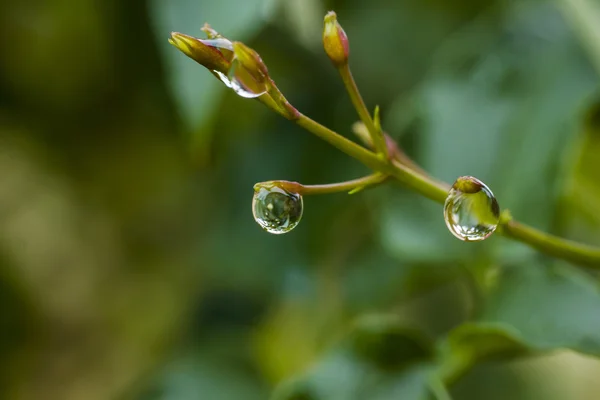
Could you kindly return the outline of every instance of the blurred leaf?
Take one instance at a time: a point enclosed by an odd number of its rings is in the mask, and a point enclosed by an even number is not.
[[[441,358],[440,374],[445,382],[455,382],[471,369],[479,362],[494,359],[508,358],[528,354],[528,349],[517,339],[514,331],[509,326],[480,323],[466,323],[456,328],[450,332],[447,338],[442,341],[440,346]]]
[[[265,377],[273,383],[304,370],[314,359],[317,352],[318,340],[321,327],[315,320],[314,310],[315,302],[297,299],[284,301],[268,315],[255,333],[253,342],[258,362]]]
[[[574,147],[571,155],[573,166],[567,185],[568,189],[565,195],[563,213],[561,222],[571,237],[576,240],[591,243],[600,243],[600,159],[598,155],[600,151],[600,98],[596,100],[586,112],[581,129],[581,137]]]
[[[238,360],[237,364],[224,362],[223,357],[213,355],[207,349],[203,351],[189,351],[184,355],[174,360],[166,366],[157,378],[155,383],[138,397],[141,400],[196,400],[200,399],[223,400],[237,399],[242,400],[257,400],[265,398],[265,393],[254,377],[242,369]]]
[[[536,265],[507,269],[501,276],[497,287],[491,294],[478,321],[484,324],[491,324],[505,331],[507,336],[525,344],[529,349],[541,351],[565,348],[588,354],[600,355],[600,289],[586,275],[566,266],[557,265],[553,268]]]
[[[444,362],[441,368],[441,374],[448,381],[455,381],[477,363],[484,360],[512,358],[530,354],[566,348],[587,354],[600,355],[600,288],[592,283],[588,277],[570,268],[559,266],[552,268],[536,265],[525,268],[515,267],[505,271],[476,322],[464,324],[454,329],[440,345]]]
[[[527,351],[524,346],[517,337],[518,335],[512,328],[508,326],[480,323],[468,323],[460,326],[453,330],[448,336],[446,344],[451,352],[459,354],[461,358],[466,358],[474,362],[485,359],[494,358],[505,356],[509,357],[514,355],[527,353]]]
[[[323,18],[326,12],[325,6],[321,0],[269,0],[277,5],[280,11],[273,14],[271,22],[288,31],[295,36],[296,40],[306,48],[316,52],[321,50],[322,44],[322,30]]]
[[[354,353],[362,359],[371,363],[383,369],[397,369],[409,364],[430,359],[433,355],[431,342],[420,332],[402,325],[396,317],[387,315],[366,315],[359,319],[350,337],[350,345]]]
[[[275,393],[274,400],[298,400],[302,399],[313,400],[381,400],[399,398],[404,400],[421,399],[428,393],[429,378],[432,368],[429,363],[432,356],[431,343],[415,330],[399,324],[393,316],[372,315],[360,319],[351,334],[330,352],[314,367],[302,377],[283,384]]]
[[[362,362],[346,351],[338,351],[329,355],[321,361],[303,378],[286,383],[277,389],[274,394],[273,400],[385,400],[392,399],[415,400],[424,399],[428,392],[428,376],[432,369],[430,365],[424,364],[416,364],[400,373],[386,372],[374,369],[371,365]]]

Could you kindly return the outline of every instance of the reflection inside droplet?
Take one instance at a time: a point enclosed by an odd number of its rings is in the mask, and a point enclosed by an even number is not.
[[[252,73],[238,60],[234,57],[227,77],[231,85],[229,86],[240,96],[246,98],[256,98],[266,93],[267,89],[264,76],[256,76]],[[260,72],[256,71],[255,74]]]
[[[270,186],[266,185],[255,188],[252,205],[253,215],[256,222],[266,231],[273,234],[281,234],[289,232],[297,226],[301,219],[303,211],[303,200],[301,195],[297,193],[292,193],[274,185]]]
[[[500,213],[498,204],[491,190],[481,181],[473,177],[465,176],[457,179],[449,192],[444,205],[444,216],[446,224],[451,233],[458,238],[464,241],[480,241],[485,239],[491,235],[496,229],[499,222]]]

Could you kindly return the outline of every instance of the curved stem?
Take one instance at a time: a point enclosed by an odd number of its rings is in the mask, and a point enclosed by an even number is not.
[[[377,152],[384,155],[387,159],[388,150],[386,142],[381,129],[377,128],[366,106],[354,79],[348,64],[346,63],[339,67],[338,70],[352,102],[360,118],[366,127],[371,137],[374,146]]]
[[[310,185],[304,185],[298,182],[284,181],[271,181],[258,183],[254,186],[269,185],[276,185],[288,191],[297,193],[301,195],[310,195],[329,194],[343,192],[349,192],[354,193],[368,187],[377,185],[385,181],[389,177],[380,173],[375,173],[363,177],[352,180],[330,184]]]
[[[392,176],[402,183],[421,194],[439,203],[444,203],[450,186],[446,183],[442,183],[416,171],[396,160],[389,162],[385,161],[369,150],[325,127],[304,115],[300,113],[295,122],[300,126],[331,144],[343,152],[356,159],[372,170]],[[527,244],[549,255],[576,263],[600,269],[600,248],[580,244],[560,238],[519,223],[513,220],[508,219],[501,221],[498,232],[504,235]]]

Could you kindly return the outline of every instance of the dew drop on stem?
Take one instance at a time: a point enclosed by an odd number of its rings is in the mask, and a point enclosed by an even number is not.
[[[263,185],[255,188],[252,205],[253,215],[256,222],[266,231],[273,234],[283,234],[289,232],[297,226],[301,219],[303,211],[303,200],[300,194],[287,191],[280,187],[275,185]]]
[[[444,216],[447,227],[454,236],[463,241],[480,241],[486,239],[496,230],[500,217],[499,205],[491,190],[482,181],[470,176],[464,176],[457,179],[449,192],[444,205]]]

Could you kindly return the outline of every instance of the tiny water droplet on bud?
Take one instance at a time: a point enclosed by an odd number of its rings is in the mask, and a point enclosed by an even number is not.
[[[464,176],[457,179],[450,190],[445,202],[444,209],[444,216],[447,227],[454,236],[463,241],[480,241],[486,239],[495,231],[500,219],[499,206],[491,190],[482,181],[470,176]]]
[[[220,50],[224,57],[231,59],[233,55],[233,45],[231,41],[225,38],[221,37],[215,37],[217,38],[205,39],[200,40],[205,44],[211,46]]]
[[[256,222],[266,231],[273,234],[281,234],[289,232],[297,226],[301,219],[303,211],[303,200],[301,194],[290,192],[276,185],[262,185],[256,186],[252,204],[253,215]]]

